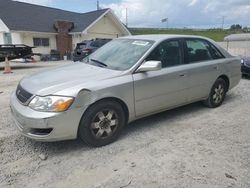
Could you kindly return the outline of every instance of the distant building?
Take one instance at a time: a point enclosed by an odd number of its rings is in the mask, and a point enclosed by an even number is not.
[[[78,42],[85,40],[97,38],[114,38],[122,36],[130,35],[129,31],[110,9],[105,9],[84,13],[78,13],[42,6],[19,2],[8,0],[0,0],[0,44],[24,44],[36,47],[33,51],[36,53],[49,54],[52,49],[59,50],[61,55],[63,55],[68,52],[71,52]]]
[[[245,56],[249,56],[250,54],[250,33],[244,33],[240,34],[233,34],[229,35],[224,38],[224,42],[218,42],[218,44],[219,44],[227,50],[233,55]]]
[[[224,41],[250,41],[250,33],[242,33],[240,34],[233,34],[229,35],[224,38]]]

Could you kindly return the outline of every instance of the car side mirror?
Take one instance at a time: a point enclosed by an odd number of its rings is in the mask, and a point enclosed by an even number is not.
[[[156,71],[161,70],[162,66],[162,65],[161,61],[147,61],[145,62],[138,68],[136,72],[141,72]]]

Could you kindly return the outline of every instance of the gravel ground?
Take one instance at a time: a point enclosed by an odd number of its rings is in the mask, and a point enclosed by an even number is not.
[[[119,140],[107,146],[99,148],[92,148],[85,145],[79,140],[49,143],[41,143],[30,140],[20,135],[16,129],[12,120],[9,107],[9,95],[15,88],[18,82],[23,76],[57,65],[66,63],[54,63],[21,64],[15,64],[14,74],[3,75],[0,67],[0,184],[0,188],[9,187],[97,187],[109,188],[132,187],[147,187],[152,188],[157,187],[198,187],[240,187],[245,188],[250,187],[250,118],[249,114],[250,98],[250,79],[243,79],[235,89],[229,92],[224,104],[220,107],[215,109],[209,109],[198,103],[193,104],[145,118],[137,121],[127,126]],[[25,66],[31,66],[25,70]]]

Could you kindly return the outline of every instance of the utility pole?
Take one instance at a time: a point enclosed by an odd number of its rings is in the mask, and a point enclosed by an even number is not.
[[[128,8],[126,8],[126,25],[128,28]]]
[[[224,28],[225,16],[222,16],[222,30],[224,30]]]
[[[97,10],[100,10],[99,1],[100,0],[97,0]]]

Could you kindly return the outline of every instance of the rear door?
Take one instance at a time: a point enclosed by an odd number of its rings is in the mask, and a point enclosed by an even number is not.
[[[210,42],[203,39],[188,38],[183,41],[184,43],[184,61],[188,66],[188,75],[189,75],[187,96],[189,102],[199,100],[207,97],[214,82],[220,76],[223,69],[221,66],[223,66],[224,58],[222,54],[218,51],[216,47],[211,44]]]

